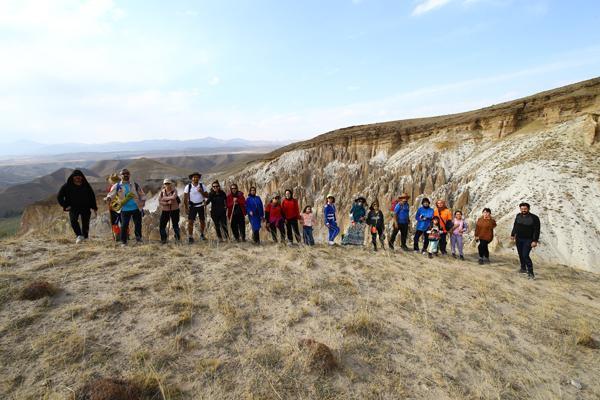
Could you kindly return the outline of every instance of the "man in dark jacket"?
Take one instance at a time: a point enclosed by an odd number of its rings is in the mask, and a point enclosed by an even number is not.
[[[227,210],[227,197],[224,191],[221,190],[220,185],[218,181],[214,181],[211,186],[211,189],[208,195],[207,204],[211,204],[211,217],[215,226],[216,233],[219,240],[223,241],[224,238],[229,240],[229,236],[226,212]]]
[[[540,221],[537,216],[529,212],[531,206],[527,203],[520,203],[520,212],[515,219],[511,235],[511,240],[516,242],[516,247],[518,252],[520,263],[520,268],[519,272],[524,274],[527,273],[529,279],[535,279],[532,261],[530,257],[530,253],[533,248],[537,247],[540,234]]]
[[[68,211],[71,225],[73,230],[77,237],[75,242],[80,244],[83,240],[88,239],[91,210],[97,213],[97,206],[95,194],[91,186],[88,182],[81,170],[76,169],[72,172],[67,181],[61,188],[57,196],[58,203],[60,204],[64,211]],[[81,216],[81,225],[78,223]]]

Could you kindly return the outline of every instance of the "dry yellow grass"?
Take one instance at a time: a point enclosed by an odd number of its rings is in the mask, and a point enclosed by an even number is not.
[[[355,248],[290,248],[267,244],[261,246],[202,243],[191,247],[149,244],[122,249],[109,242],[91,242],[78,247],[65,240],[35,238],[26,241],[15,239],[2,241],[4,262],[0,274],[0,398],[12,399],[69,399],[88,382],[99,377],[145,383],[164,399],[534,399],[595,399],[600,397],[600,350],[596,347],[600,336],[600,276],[553,265],[538,265],[538,280],[531,282],[516,273],[515,259],[499,258],[491,266],[440,258],[429,260],[413,253],[372,252]],[[330,347],[337,367],[327,374],[316,372],[309,353],[297,344],[308,338]],[[55,296],[34,301],[19,300],[19,288],[34,279],[52,282],[62,289]],[[571,379],[583,383],[581,390],[571,384]]]

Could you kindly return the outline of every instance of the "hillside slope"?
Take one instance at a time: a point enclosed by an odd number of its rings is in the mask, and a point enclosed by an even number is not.
[[[268,155],[261,161],[227,177],[227,181],[236,181],[243,189],[256,184],[261,195],[282,194],[285,188],[293,188],[303,204],[323,205],[325,196],[330,192],[337,197],[339,213],[343,226],[347,221],[347,213],[354,197],[365,194],[369,201],[378,200],[387,208],[392,198],[404,191],[410,194],[413,214],[423,197],[447,199],[451,208],[462,209],[473,223],[483,207],[490,207],[499,223],[496,248],[506,244],[519,201],[528,201],[542,220],[542,245],[539,251],[548,260],[593,271],[600,272],[600,242],[588,239],[600,234],[600,123],[600,78],[599,78],[476,111],[453,115],[352,127],[331,132],[307,141],[287,146]]]
[[[206,243],[193,248],[173,246],[145,245],[121,249],[106,241],[93,241],[74,248],[71,239],[53,236],[3,240],[0,262],[0,397],[20,399],[66,399],[81,391],[84,384],[100,377],[126,379],[143,386],[149,395],[143,399],[458,399],[597,399],[600,395],[600,356],[598,344],[600,328],[599,275],[537,262],[537,281],[529,281],[516,273],[515,255],[495,257],[491,266],[479,267],[470,248],[464,263],[444,258],[428,261],[418,254],[378,252],[337,247],[297,248]],[[58,293],[35,301],[20,300],[22,288],[34,281],[48,281]],[[328,359],[298,343],[309,337],[330,347],[337,367],[320,362]]]

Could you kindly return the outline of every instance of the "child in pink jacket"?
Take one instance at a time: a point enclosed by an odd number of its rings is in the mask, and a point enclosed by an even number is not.
[[[312,212],[312,206],[306,206],[303,211],[300,215],[300,219],[303,226],[303,238],[304,244],[311,246],[315,245],[313,234],[313,226],[315,222],[315,218]]]

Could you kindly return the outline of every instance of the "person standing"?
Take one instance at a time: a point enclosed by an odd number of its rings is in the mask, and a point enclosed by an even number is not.
[[[325,224],[327,227],[329,232],[328,237],[328,243],[330,246],[334,244],[335,239],[339,233],[340,229],[337,224],[336,213],[335,201],[335,197],[330,194],[326,199],[327,203],[324,207],[324,214]]]
[[[364,245],[364,237],[366,213],[366,207],[365,209],[366,199],[363,197],[358,197],[354,202],[350,212],[351,223],[342,239],[342,245]]]
[[[439,246],[439,242],[440,236],[442,231],[440,225],[440,220],[438,216],[434,216],[432,220],[430,228],[426,232],[428,240],[427,251],[429,258],[433,258],[433,254],[438,255]]]
[[[533,268],[533,264],[530,255],[531,250],[538,245],[540,234],[540,222],[539,217],[530,212],[530,205],[525,202],[519,204],[520,212],[515,218],[511,234],[511,241],[516,242],[516,247],[518,252],[520,263],[520,273],[527,273],[529,279],[535,279]]]
[[[296,242],[300,244],[300,240],[299,226],[298,222],[300,215],[299,205],[297,199],[293,198],[293,192],[290,188],[285,190],[284,198],[281,204],[282,209],[285,220],[288,242],[290,245],[293,244],[293,240],[295,237]]]
[[[371,234],[374,251],[377,251],[377,236],[379,236],[379,240],[381,245],[381,248],[384,249],[384,216],[382,212],[379,208],[379,205],[376,201],[371,204],[370,210],[366,218],[366,222],[370,227]]]
[[[434,211],[434,216],[437,216],[440,220],[440,228],[439,249],[442,255],[447,255],[447,235],[449,231],[451,231],[453,225],[452,220],[452,212],[446,206],[446,201],[439,199],[441,200],[436,201],[436,207]]]
[[[190,183],[184,188],[184,211],[188,216],[188,243],[193,243],[193,236],[194,224],[197,216],[200,226],[200,240],[206,240],[205,235],[206,218],[205,216],[206,200],[208,196],[207,189],[204,184],[200,182],[201,176],[200,172],[195,172],[189,175]]]
[[[260,231],[264,217],[264,210],[262,201],[260,197],[256,195],[256,187],[250,187],[248,196],[246,200],[246,210],[250,224],[251,225],[253,242],[258,245],[260,242]]]
[[[421,207],[417,211],[415,218],[417,222],[416,225],[416,231],[414,237],[414,251],[419,253],[419,244],[420,238],[422,235],[424,239],[422,250],[422,254],[426,253],[428,245],[428,237],[426,232],[429,228],[431,224],[432,219],[434,215],[434,210],[430,206],[430,202],[428,198],[423,198],[421,202]]]
[[[120,171],[121,181],[113,185],[106,198],[107,201],[117,200],[117,207],[121,214],[121,241],[123,246],[127,245],[128,235],[128,225],[133,218],[136,242],[142,243],[142,210],[145,204],[146,198],[144,191],[138,183],[130,181],[130,174],[129,170],[125,168]]]
[[[315,223],[315,217],[312,212],[312,206],[308,205],[304,209],[300,217],[300,221],[303,226],[303,236],[304,244],[311,246],[314,246],[315,242],[314,241],[313,231],[313,227]]]
[[[488,245],[493,240],[494,234],[494,229],[496,226],[496,221],[492,217],[490,208],[484,208],[481,217],[476,221],[475,236],[475,240],[479,242],[478,248],[479,258],[478,264],[482,265],[485,263],[489,263],[489,252]]]
[[[227,196],[227,216],[228,216],[232,233],[237,242],[246,242],[245,233],[245,217],[246,213],[245,202],[245,198],[243,192],[239,191],[237,184],[232,184],[230,187],[230,192]]]
[[[281,243],[285,243],[285,225],[282,208],[280,202],[280,195],[275,195],[267,205],[265,209],[265,218],[269,228],[273,241],[277,244],[277,231],[280,231]]]
[[[229,239],[229,235],[227,219],[227,196],[223,190],[222,191],[218,180],[215,180],[211,185],[211,189],[208,196],[207,204],[211,204],[211,218],[215,226],[215,230],[219,241],[227,240]]]
[[[63,210],[69,212],[69,217],[71,226],[76,236],[76,243],[79,244],[84,240],[88,239],[91,214],[92,209],[97,215],[97,206],[95,194],[91,186],[80,169],[75,169],[71,173],[66,182],[60,189],[57,196],[57,199]],[[78,223],[81,217],[81,225]]]
[[[168,232],[166,231],[166,227],[170,219],[174,234],[175,239],[178,243],[180,240],[180,229],[179,225],[180,217],[180,199],[178,195],[177,189],[173,186],[173,182],[169,179],[165,179],[163,182],[163,188],[159,195],[159,204],[161,208],[161,214],[159,224],[159,231],[162,244],[167,244]]]
[[[454,212],[453,226],[451,232],[451,249],[453,258],[456,258],[456,250],[458,250],[460,260],[464,260],[463,247],[464,249],[463,234],[468,231],[468,225],[462,214],[462,211],[458,210]]]
[[[408,251],[407,242],[408,233],[410,217],[410,207],[408,203],[410,197],[407,193],[403,193],[398,197],[398,201],[392,210],[393,224],[393,230],[388,244],[389,244],[390,249],[394,250],[394,245],[398,232],[400,232],[401,247],[403,251]]]

